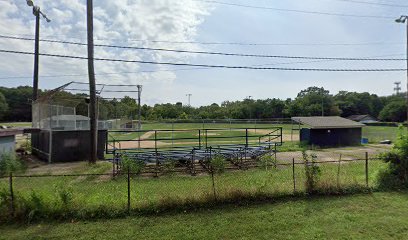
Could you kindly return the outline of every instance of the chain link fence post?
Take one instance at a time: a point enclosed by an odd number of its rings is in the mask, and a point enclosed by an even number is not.
[[[368,152],[366,152],[365,155],[365,174],[366,180],[365,178],[366,182],[366,186],[367,188],[369,187],[369,183],[368,170]]]
[[[9,177],[9,182],[10,198],[10,208],[11,212],[10,213],[11,217],[14,217],[15,213],[14,195],[13,186],[13,176],[12,172],[10,172]]]
[[[130,168],[128,165],[127,172],[127,211],[129,215],[130,213],[130,200],[131,202],[130,197]]]
[[[292,167],[293,183],[293,191],[295,195],[296,192],[296,184],[295,169],[295,158],[293,158],[292,161]]]

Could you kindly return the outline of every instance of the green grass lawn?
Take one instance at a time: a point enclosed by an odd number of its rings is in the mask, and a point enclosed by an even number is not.
[[[10,123],[0,123],[0,126],[14,127],[16,128],[31,127],[31,122],[12,122]]]
[[[349,196],[291,199],[284,202],[264,203],[249,205],[228,205],[221,208],[200,210],[148,216],[140,216],[109,220],[63,222],[59,223],[41,223],[29,225],[12,225],[0,226],[0,239],[145,239],[408,239],[408,228],[406,224],[408,220],[408,192],[391,192]]]
[[[365,138],[368,138],[369,142],[372,143],[378,143],[383,140],[388,140],[395,141],[398,131],[398,127],[377,126],[367,126],[363,128],[362,136]]]

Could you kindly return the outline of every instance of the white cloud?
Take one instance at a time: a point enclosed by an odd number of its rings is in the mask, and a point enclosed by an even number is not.
[[[149,40],[156,39],[176,41],[193,41],[197,34],[197,28],[202,22],[205,16],[209,15],[211,10],[206,4],[188,0],[175,1],[165,0],[142,0],[138,1],[118,0],[100,0],[94,2],[94,34],[96,43],[141,46],[153,46],[150,42],[133,41],[139,39]],[[41,21],[40,37],[44,38],[86,42],[86,1],[74,0],[66,1],[38,0],[36,2],[52,21],[48,23]],[[158,66],[149,66],[131,63],[101,62],[96,61],[95,66],[98,82],[103,83],[111,83],[146,84],[144,94],[147,99],[162,99],[177,77],[174,72],[164,72],[131,74],[103,75],[103,73],[126,72],[136,72],[144,69],[155,70],[166,70],[166,67]],[[14,35],[34,35],[34,17],[24,1],[14,2],[0,1],[0,15],[2,19],[0,23],[0,33]],[[189,61],[190,56],[167,53],[127,50],[95,47],[95,57],[135,60],[164,60],[168,62],[179,61]],[[46,57],[41,57],[40,64],[40,75],[76,74],[87,74],[86,62],[70,59],[58,59]],[[32,57],[6,54],[0,54],[0,72],[2,76],[32,75]],[[82,56],[87,56],[86,47],[69,45],[53,44],[41,42],[40,47],[40,52]],[[33,51],[33,42],[0,39],[1,48],[24,51]],[[88,77],[84,76],[77,79],[40,79],[40,87],[51,88],[71,80],[86,81]],[[155,47],[171,47],[166,43],[154,43]],[[191,44],[187,48],[198,49],[197,45]],[[27,83],[32,82],[28,78]]]

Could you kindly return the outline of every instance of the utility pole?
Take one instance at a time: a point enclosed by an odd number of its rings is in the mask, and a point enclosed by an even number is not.
[[[142,85],[137,85],[138,91],[138,130],[141,130],[141,97],[142,89]]]
[[[406,53],[407,63],[406,61],[407,67],[406,65],[407,83],[406,99],[407,115],[407,123],[408,123],[408,20],[408,16],[406,15],[402,15],[401,17],[395,20],[398,23],[402,23],[406,25]],[[407,128],[408,128],[408,124],[407,124]]]
[[[27,5],[32,8],[33,14],[36,18],[35,27],[35,36],[34,63],[33,84],[32,100],[33,102],[37,100],[38,96],[39,70],[39,44],[40,24],[40,14],[48,22],[52,21],[42,12],[41,13],[40,7],[36,6],[32,0],[26,0]]]
[[[90,156],[89,163],[96,163],[97,157],[97,143],[98,131],[97,127],[96,104],[96,85],[94,67],[94,53],[93,30],[93,0],[87,0],[87,36],[88,58],[88,72],[89,80],[90,102]]]
[[[190,101],[192,94],[186,94],[186,95],[188,98],[188,106],[191,106]]]
[[[400,86],[401,82],[394,82],[394,83],[396,86],[394,89],[396,92],[397,97],[400,93],[401,87]]]

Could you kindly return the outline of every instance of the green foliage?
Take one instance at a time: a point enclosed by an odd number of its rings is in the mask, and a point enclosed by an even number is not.
[[[405,128],[401,126],[399,130],[398,136],[392,149],[389,151],[381,154],[380,157],[384,162],[389,163],[389,168],[381,172],[379,176],[379,183],[381,187],[388,187],[395,188],[404,187],[408,187],[408,134]]]
[[[25,171],[26,167],[21,160],[20,160],[16,157],[15,153],[9,152],[7,152],[0,155],[0,176],[5,176],[10,174],[11,173],[21,172]]]
[[[377,95],[366,92],[361,93],[353,92],[341,91],[336,95],[334,97],[335,101],[341,111],[341,116],[347,117],[353,115],[364,115],[368,114],[376,118],[383,107],[383,103]]]
[[[126,153],[121,155],[121,165],[122,169],[124,172],[128,172],[128,171],[133,174],[140,174],[144,167],[145,166],[143,162],[141,161],[137,161],[128,157],[128,154],[127,156]]]
[[[258,166],[262,169],[268,170],[271,166],[275,167],[276,168],[277,161],[275,157],[269,154],[265,154],[259,158]]]
[[[321,176],[321,172],[320,167],[316,164],[317,156],[314,154],[307,154],[305,150],[302,151],[302,155],[305,165],[305,178],[306,176],[305,182],[306,192],[310,194],[316,193],[318,189],[317,190],[317,185],[319,181]]]
[[[329,92],[322,87],[321,88],[317,87],[310,87],[304,90],[303,90],[298,94],[296,98],[290,105],[289,110],[290,116],[318,116],[322,115],[322,109],[325,115],[339,115],[340,111],[335,104],[333,96]]]
[[[384,107],[381,111],[379,115],[380,120],[385,121],[398,122],[402,122],[406,120],[407,114],[407,110],[405,101],[401,100],[397,100],[399,101],[395,101],[391,102]]]
[[[223,173],[225,171],[225,167],[226,161],[224,157],[221,154],[217,153],[210,159],[210,163],[211,171],[214,173]]]
[[[63,207],[66,208],[70,205],[73,200],[74,195],[73,194],[73,190],[71,186],[66,187],[62,185],[56,185],[55,187],[55,191],[57,196],[61,202]]]
[[[2,119],[6,116],[8,109],[8,104],[5,97],[4,96],[0,91],[0,119]]]

